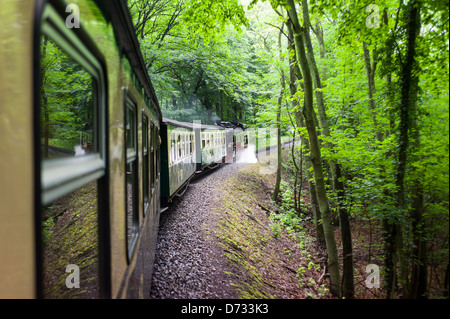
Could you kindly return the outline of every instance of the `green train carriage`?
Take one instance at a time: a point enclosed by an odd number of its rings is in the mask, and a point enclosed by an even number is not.
[[[2,71],[0,75],[0,136],[0,199],[2,206],[0,213],[0,298],[136,298],[146,296],[150,288],[160,211],[159,130],[162,117],[134,32],[126,1],[79,0],[70,5],[63,0],[0,0],[2,27],[0,33]]]
[[[174,196],[182,194],[190,180],[196,174],[209,167],[225,162],[226,152],[226,141],[225,128],[219,126],[182,122],[164,118],[162,122],[161,133],[161,206],[166,207]]]

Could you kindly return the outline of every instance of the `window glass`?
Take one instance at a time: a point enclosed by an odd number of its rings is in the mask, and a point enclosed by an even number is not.
[[[125,125],[126,131],[126,146],[130,153],[127,154],[128,158],[131,154],[131,153],[135,151],[135,139],[136,141],[135,134],[136,126],[135,111],[133,107],[130,106],[126,108],[126,121]]]
[[[99,298],[99,262],[98,229],[98,191],[97,182],[93,182],[63,197],[42,208],[41,221],[42,253],[42,294],[44,298],[57,299],[68,299],[77,298],[90,299]],[[70,286],[75,284],[75,279],[69,282],[68,286],[66,281],[70,273],[75,271],[79,276],[78,289]]]
[[[177,134],[177,146],[178,154],[178,158],[181,158],[181,135],[179,134]]]
[[[40,65],[41,69],[40,104],[39,108],[41,160],[41,201],[45,204],[40,208],[41,261],[41,293],[43,298],[100,298],[99,239],[99,213],[98,209],[99,179],[104,173],[100,170],[92,170],[96,175],[88,180],[80,180],[78,175],[71,174],[76,164],[78,168],[85,162],[79,163],[74,157],[87,155],[98,152],[97,138],[99,134],[97,123],[98,117],[97,97],[98,89],[95,78],[82,67],[80,63],[67,55],[55,42],[43,34],[40,39],[41,58]],[[46,190],[43,180],[48,177],[48,171],[58,165],[65,165],[67,174],[52,175],[51,185],[58,185],[52,188],[52,196],[44,196]],[[51,160],[57,158],[73,158],[61,162]],[[74,280],[66,281],[71,273]]]
[[[96,129],[95,121],[96,117],[94,111],[95,107],[95,82],[92,76],[78,63],[71,58],[63,51],[47,36],[43,35],[41,39],[41,107],[40,117],[41,147],[41,156],[46,159],[54,158],[80,156],[97,152],[96,137],[94,133]]]

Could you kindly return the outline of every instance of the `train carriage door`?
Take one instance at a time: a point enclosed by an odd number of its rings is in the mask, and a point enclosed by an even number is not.
[[[99,61],[84,42],[70,29],[66,27],[58,12],[52,6],[47,5],[44,12],[40,38],[39,76],[36,105],[36,173],[37,186],[36,201],[40,244],[38,250],[38,271],[40,278],[38,285],[38,298],[100,298],[110,295],[106,254],[108,189],[106,174],[107,139],[106,120],[106,95],[104,71]]]
[[[160,155],[160,131],[159,127],[155,126],[155,153],[156,169],[155,173],[156,177],[156,181],[158,182],[160,178],[159,173],[160,175],[160,160],[161,162]]]
[[[177,136],[177,153],[178,159],[181,159],[182,154],[181,153],[181,134],[178,133]]]
[[[185,156],[185,135],[183,132],[181,135],[181,158],[183,159]]]
[[[149,162],[149,155],[150,151],[149,142],[149,124],[148,117],[143,113],[142,122],[142,145],[143,161],[142,165],[143,169],[143,189],[144,209],[144,213],[146,215],[148,207],[150,203],[150,184],[149,177],[150,179]]]
[[[126,180],[125,184],[126,202],[126,228],[127,248],[128,252],[127,256],[130,261],[135,248],[138,236],[139,226],[139,210],[138,203],[139,203],[138,194],[139,190],[138,177],[137,134],[137,107],[135,102],[127,95],[125,106],[125,128],[126,162]]]

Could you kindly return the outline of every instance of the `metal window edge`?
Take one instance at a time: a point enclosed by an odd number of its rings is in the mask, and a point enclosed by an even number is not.
[[[50,204],[57,199],[74,191],[85,185],[98,179],[105,174],[105,161],[98,155],[93,155],[89,156],[59,160],[52,160],[44,161],[42,165],[42,173],[41,186],[42,190],[41,195],[42,204],[46,205]]]

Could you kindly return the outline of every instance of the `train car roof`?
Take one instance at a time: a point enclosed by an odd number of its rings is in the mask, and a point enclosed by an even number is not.
[[[94,0],[102,11],[106,19],[110,21],[114,27],[117,42],[119,46],[119,50],[124,53],[130,62],[132,68],[135,75],[142,86],[147,97],[151,102],[160,120],[162,120],[162,115],[158,100],[150,78],[143,58],[138,40],[135,34],[132,17],[127,4],[127,0],[116,0],[112,1],[108,0]]]
[[[192,129],[194,128],[194,124],[191,122],[183,122],[170,119],[167,118],[163,118],[162,121],[164,124],[168,124],[176,126],[181,127]],[[218,130],[225,130],[225,128],[220,126],[215,125],[201,124],[201,129]]]

